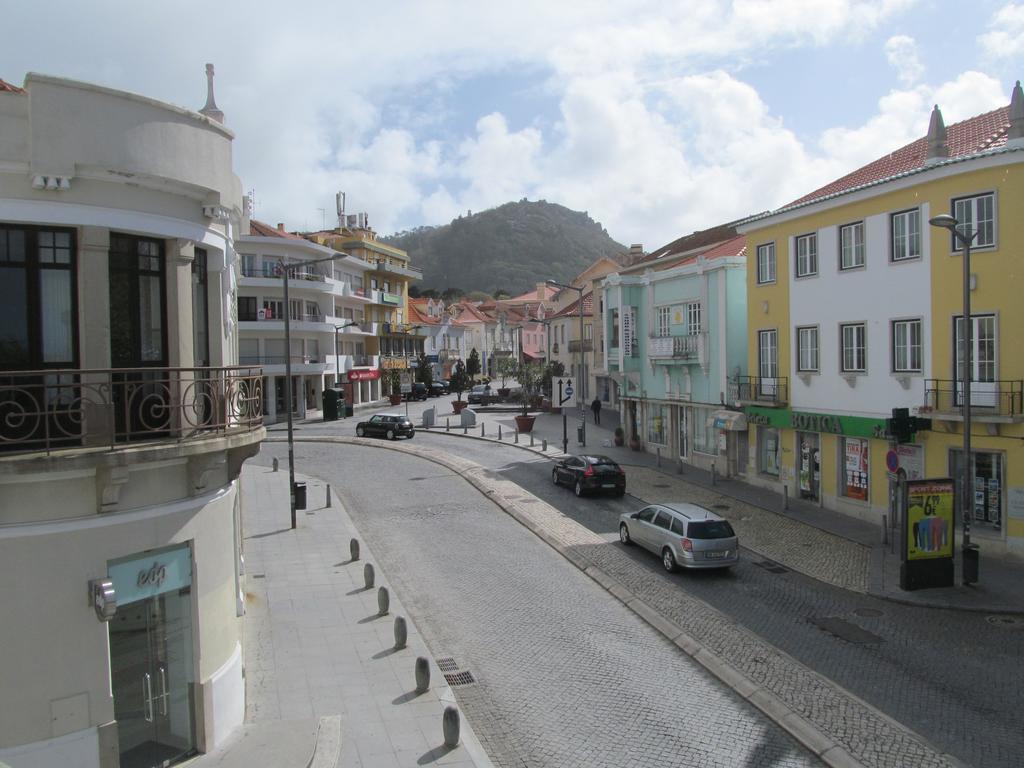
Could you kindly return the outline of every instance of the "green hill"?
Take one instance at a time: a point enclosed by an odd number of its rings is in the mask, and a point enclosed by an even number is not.
[[[529,202],[524,199],[479,213],[460,217],[447,225],[436,227],[423,227],[381,238],[387,243],[402,249],[409,254],[412,264],[424,270],[424,279],[416,285],[422,289],[458,288],[467,292],[477,290],[491,293],[500,288],[514,295],[528,291],[544,280],[553,279],[564,282],[570,280],[601,256],[616,257],[628,249],[611,239],[601,225],[582,212],[573,211],[559,205],[543,201]]]

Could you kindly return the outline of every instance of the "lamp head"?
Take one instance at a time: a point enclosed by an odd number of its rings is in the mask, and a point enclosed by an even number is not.
[[[951,215],[947,214],[942,214],[929,219],[929,224],[936,227],[953,230],[957,227],[959,222]]]

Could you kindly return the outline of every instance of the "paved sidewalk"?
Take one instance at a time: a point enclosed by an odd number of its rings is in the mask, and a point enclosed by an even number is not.
[[[297,477],[307,483],[308,505],[296,530],[289,529],[287,474],[247,464],[241,473],[246,567],[246,605],[244,651],[246,678],[246,723],[226,746],[197,758],[191,765],[230,768],[265,766],[393,768],[422,765],[490,768],[491,764],[465,719],[461,722],[461,742],[454,750],[444,747],[442,715],[446,705],[455,705],[455,698],[415,626],[375,562],[371,548],[361,539],[360,560],[350,561],[350,539],[361,538],[337,498],[325,509],[326,488],[316,479]],[[414,664],[419,655],[430,661],[430,688],[420,695],[415,692]],[[408,629],[407,647],[395,651],[394,626],[396,616],[404,616]],[[389,587],[390,613],[379,617],[378,588]],[[363,569],[367,563],[375,565],[375,587],[366,590]]]
[[[586,449],[581,448],[576,440],[577,412],[567,416],[569,454],[585,450],[606,454],[629,469],[628,493],[646,501],[683,498],[711,507],[735,524],[743,546],[798,572],[841,587],[908,604],[1002,614],[1024,614],[1024,557],[986,555],[983,541],[979,584],[904,592],[899,586],[900,559],[897,548],[883,542],[881,527],[799,499],[784,500],[781,494],[733,479],[713,478],[710,473],[687,464],[681,471],[678,461],[613,445],[613,431],[619,425],[617,412],[605,409],[597,426],[587,410]],[[456,417],[442,413],[448,400],[429,401],[438,408],[438,425],[429,431],[454,437],[479,439],[483,424],[485,439],[496,441],[500,424],[504,443],[512,443],[515,413],[477,410],[477,426],[464,435]],[[535,421],[532,450],[542,453],[542,441],[548,440],[548,457],[562,457],[562,416],[540,412]],[[519,447],[530,451],[530,436],[520,435]],[[452,430],[444,431],[447,417]]]

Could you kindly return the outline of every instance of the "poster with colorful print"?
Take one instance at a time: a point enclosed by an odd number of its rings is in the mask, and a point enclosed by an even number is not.
[[[915,560],[953,557],[955,483],[950,479],[932,479],[928,480],[907,481],[906,560]]]
[[[846,449],[845,464],[845,497],[866,501],[868,497],[868,441],[854,438],[847,438],[845,442]]]

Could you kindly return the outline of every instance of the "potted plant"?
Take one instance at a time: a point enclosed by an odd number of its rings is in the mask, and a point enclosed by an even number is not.
[[[519,432],[532,432],[536,416],[529,414],[529,408],[534,407],[540,397],[540,390],[544,377],[544,367],[536,363],[524,363],[518,367],[516,375],[520,385],[518,396],[522,407],[522,413],[515,416],[516,426]]]
[[[386,376],[386,388],[388,392],[389,401],[391,405],[396,405],[400,404],[402,399],[401,388],[401,379],[399,369],[388,369]]]
[[[620,427],[616,427],[614,431],[614,444],[620,447],[624,445],[625,439],[625,435],[624,430]]]
[[[468,403],[462,400],[462,394],[469,386],[469,379],[464,361],[458,360],[449,380],[449,391],[455,394],[456,398],[452,403],[453,410],[455,414],[459,414],[465,408]]]
[[[514,376],[518,368],[518,363],[516,359],[512,357],[502,357],[497,359],[496,367],[500,385],[497,391],[499,397],[502,401],[507,400],[510,394],[510,390],[506,385],[507,379]]]
[[[634,433],[630,437],[629,445],[632,450],[637,451],[642,451],[642,445],[638,435]]]

